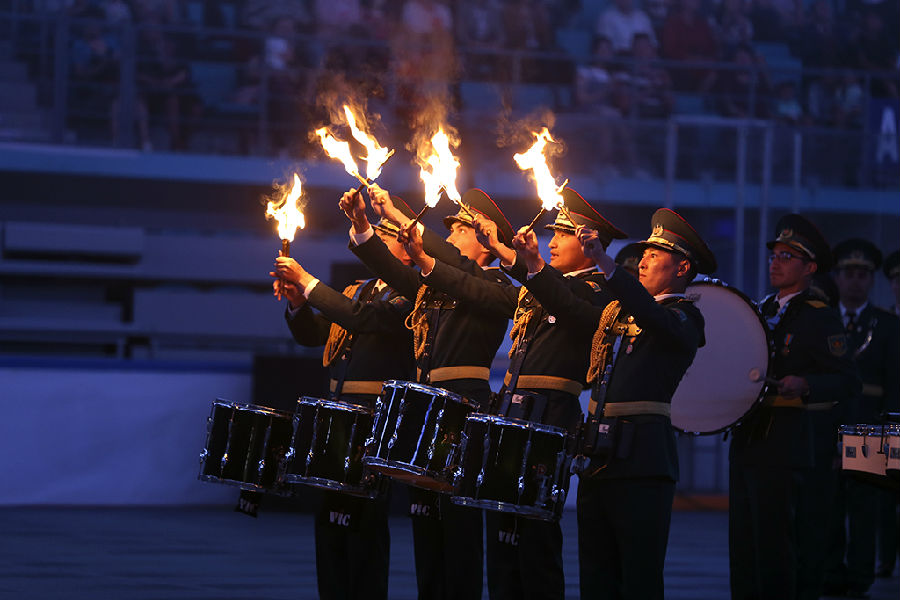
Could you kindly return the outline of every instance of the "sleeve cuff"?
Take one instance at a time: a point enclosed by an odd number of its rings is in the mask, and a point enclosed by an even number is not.
[[[371,238],[374,234],[374,229],[370,226],[365,232],[358,234],[353,233],[353,229],[351,227],[350,233],[350,237],[351,241],[354,246],[360,246]]]
[[[313,290],[319,282],[319,279],[315,278],[303,289],[303,295],[308,299]]]

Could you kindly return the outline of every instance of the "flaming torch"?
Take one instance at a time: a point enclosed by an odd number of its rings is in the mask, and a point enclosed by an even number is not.
[[[282,256],[290,256],[290,245],[298,228],[301,229],[305,228],[305,217],[298,204],[302,191],[301,182],[296,172],[293,177],[293,184],[289,192],[283,195],[280,200],[267,202],[266,219],[275,219],[277,223],[277,231],[282,243]]]
[[[366,171],[366,177],[369,182],[373,181],[379,177],[383,165],[394,152],[392,149],[381,147],[373,136],[367,134],[361,129],[357,125],[355,116],[348,105],[343,105],[344,114],[353,137],[355,139],[366,148],[367,154],[365,158],[367,164]]]
[[[456,186],[456,177],[460,162],[451,152],[449,138],[441,126],[432,137],[430,143],[431,148],[429,156],[419,158],[420,166],[420,177],[425,185],[425,205],[412,222],[417,223],[426,212],[437,204],[440,199],[442,190],[446,192],[447,196],[464,210],[470,212],[469,208],[462,202],[460,194]]]
[[[348,173],[359,181],[362,186],[368,186],[369,182],[359,174],[358,168],[350,150],[349,142],[341,141],[336,138],[324,127],[315,130],[316,135],[319,136],[321,143],[325,152],[328,156],[341,162]]]
[[[520,169],[525,170],[531,169],[536,186],[537,192],[542,204],[541,209],[529,225],[525,233],[530,232],[543,215],[555,208],[565,212],[564,199],[561,193],[568,181],[557,187],[554,178],[550,172],[544,151],[549,142],[555,142],[549,132],[548,128],[544,127],[540,133],[533,133],[537,140],[526,152],[514,155],[514,159]]]
[[[348,142],[339,140],[330,133],[324,126],[315,132],[319,137],[324,150],[328,156],[340,161],[347,172],[361,183],[360,192],[364,186],[370,185],[381,173],[381,167],[395,151],[380,146],[376,139],[358,126],[356,117],[348,105],[343,105],[344,114],[352,135],[356,140],[366,148],[367,177],[363,178],[360,174]]]

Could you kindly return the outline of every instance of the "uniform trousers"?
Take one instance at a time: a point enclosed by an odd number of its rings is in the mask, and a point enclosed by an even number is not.
[[[416,575],[419,600],[477,600],[481,598],[483,586],[483,519],[481,510],[452,504],[449,495],[409,487],[410,513],[412,518]]]
[[[535,599],[563,599],[565,595],[565,584],[562,560],[562,533],[559,523],[517,517],[510,514],[491,511],[485,511],[487,574],[489,596],[492,600]]]
[[[869,484],[855,479],[842,473],[839,477],[839,481],[832,518],[832,538],[829,545],[829,553],[827,564],[826,583],[863,591],[867,590],[874,581],[878,509],[881,490]]]
[[[315,535],[317,580],[319,596],[322,600],[387,599],[390,550],[390,537],[388,525],[389,494],[385,494],[377,499],[366,499],[329,491],[323,493],[323,498],[315,522]]]
[[[729,552],[731,600],[770,600],[776,598],[795,599],[797,591],[798,546],[795,516],[799,494],[802,470],[768,465],[742,465],[731,462],[729,477]]]
[[[898,536],[900,536],[900,519],[898,513],[898,495],[896,491],[890,490],[879,490],[878,545],[878,571],[892,573],[898,557]]]
[[[797,559],[798,563],[797,586],[797,598],[801,600],[817,600],[821,595],[826,573],[826,561],[829,544],[830,524],[833,520],[833,510],[835,491],[838,485],[839,472],[832,468],[832,461],[821,460],[814,468],[802,470],[800,478],[796,518],[797,530]]]
[[[604,479],[597,477],[581,477],[578,488],[577,503],[580,588],[582,598],[621,600],[654,600],[664,598],[664,583],[663,574],[675,483],[667,478]]]

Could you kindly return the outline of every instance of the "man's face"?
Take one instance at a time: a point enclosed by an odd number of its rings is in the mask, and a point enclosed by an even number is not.
[[[450,228],[450,232],[446,240],[458,249],[462,255],[474,261],[478,261],[479,257],[486,253],[485,249],[478,241],[476,237],[474,228],[459,222],[453,222]]]
[[[686,285],[685,279],[690,269],[690,263],[685,257],[648,245],[639,264],[639,281],[651,295],[655,296],[664,293],[671,293],[676,290],[681,292]]]
[[[874,275],[872,271],[863,267],[852,266],[842,268],[835,273],[834,280],[838,289],[841,301],[847,304],[862,304],[867,300],[872,287],[874,283]]]
[[[550,265],[563,273],[567,273],[591,267],[593,264],[592,260],[585,256],[580,243],[575,235],[564,231],[556,230],[549,243],[550,257]]]
[[[776,243],[772,252],[774,259],[770,259],[769,270],[770,284],[777,290],[802,287],[804,278],[811,276],[817,270],[814,262],[810,261],[796,249],[784,243]]]
[[[396,237],[378,229],[375,229],[376,234],[386,245],[393,256],[402,262],[407,265],[411,265],[412,261],[406,251],[403,245],[399,243]]]

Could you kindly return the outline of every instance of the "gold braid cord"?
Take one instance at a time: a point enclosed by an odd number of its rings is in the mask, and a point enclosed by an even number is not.
[[[592,341],[590,362],[587,375],[587,382],[592,383],[595,381],[605,366],[609,353],[612,347],[612,341],[606,342],[608,329],[614,324],[620,309],[620,305],[619,301],[612,301],[605,308],[601,316],[598,327],[593,337]]]
[[[525,286],[521,286],[519,291],[517,307],[512,328],[510,332],[510,338],[513,342],[508,354],[511,359],[518,348],[519,343],[521,339],[525,334],[530,321],[534,314],[534,308],[522,308],[522,302],[528,291]]]
[[[345,329],[332,321],[323,354],[323,366],[327,367],[331,366],[338,357],[347,343],[352,340],[352,335]],[[352,299],[362,283],[355,283],[346,287],[343,291],[343,295]]]
[[[420,359],[424,353],[429,328],[428,315],[428,310],[424,307],[427,295],[430,290],[427,285],[421,285],[418,290],[413,309],[405,321],[405,326],[414,332],[414,350],[416,360]]]

